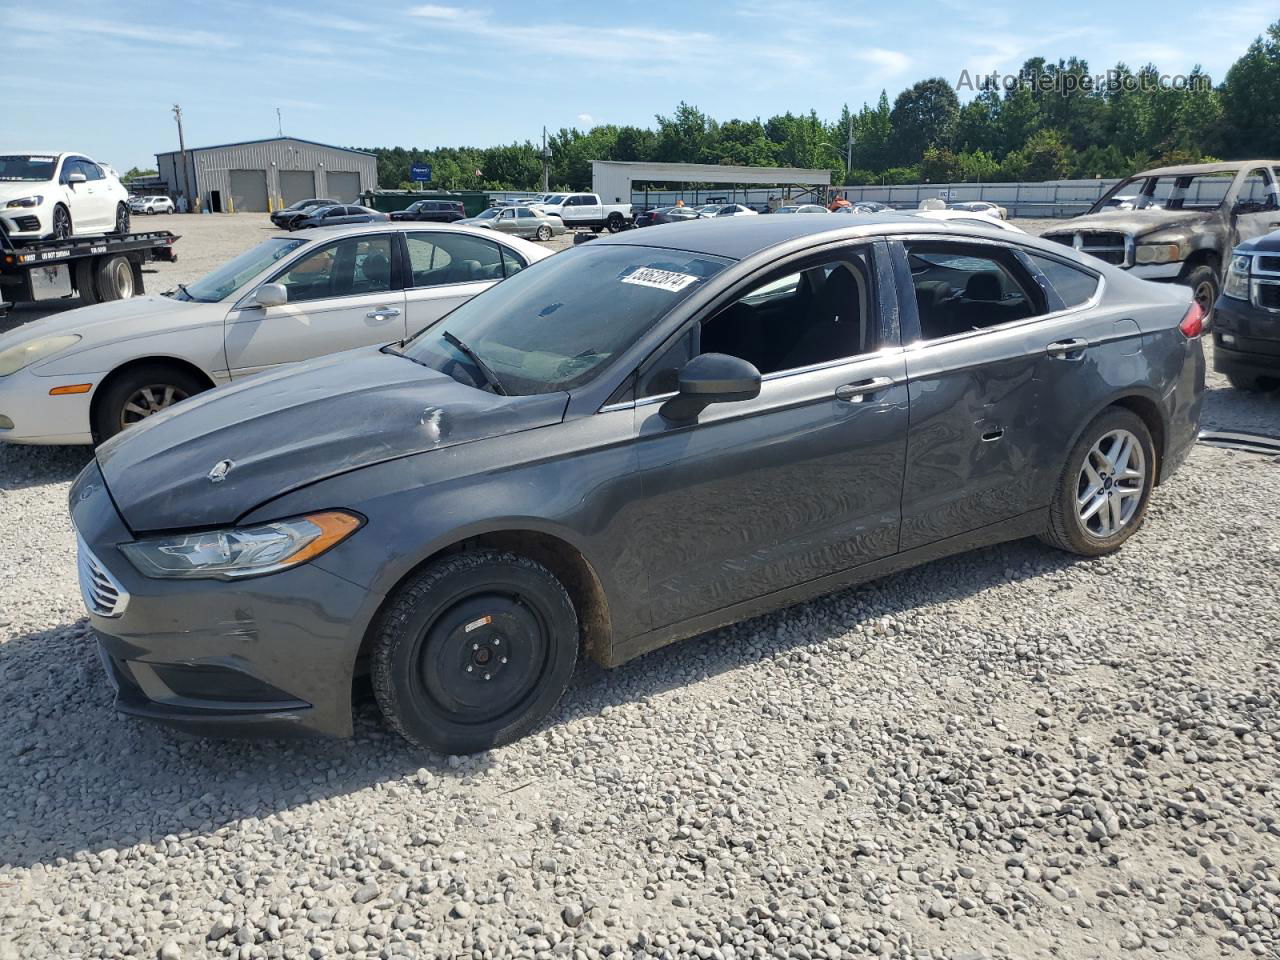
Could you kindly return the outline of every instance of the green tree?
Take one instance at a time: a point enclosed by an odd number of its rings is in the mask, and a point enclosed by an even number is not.
[[[1221,93],[1225,144],[1229,151],[1238,155],[1275,157],[1280,154],[1280,19],[1268,26],[1266,33],[1253,41],[1243,56],[1234,63],[1227,73]]]
[[[932,146],[951,146],[959,115],[959,102],[954,90],[947,80],[935,77],[917,82],[897,97],[890,115],[892,129],[891,146],[893,157],[899,162],[915,163],[921,159],[926,148]]]

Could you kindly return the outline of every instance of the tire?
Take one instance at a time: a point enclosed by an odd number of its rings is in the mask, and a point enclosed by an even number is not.
[[[1203,325],[1207,330],[1213,318],[1214,307],[1220,291],[1220,285],[1217,270],[1211,264],[1200,264],[1189,271],[1179,282],[1192,289],[1194,298],[1205,310]]]
[[[388,724],[416,746],[448,754],[468,754],[508,744],[528,734],[556,707],[567,687],[578,657],[578,619],[568,592],[549,570],[532,560],[514,554],[485,551],[448,556],[428,566],[393,594],[379,618],[371,668],[375,697]]]
[[[92,305],[99,302],[96,286],[95,269],[96,260],[92,258],[82,258],[73,262],[72,266],[74,273],[75,287],[82,306]]]
[[[105,302],[128,299],[134,296],[136,291],[135,279],[132,264],[128,257],[122,255],[98,258],[94,272],[94,286],[99,302]]]
[[[51,238],[58,240],[70,239],[74,231],[72,220],[68,208],[62,204],[56,204],[53,213]]]
[[[552,229],[547,225],[543,224],[538,229],[536,233],[536,238],[541,241],[545,242],[551,239],[553,234]]]
[[[600,234],[604,228],[600,226],[592,226],[590,229],[593,234]]]
[[[108,380],[95,399],[91,420],[96,443],[101,443],[149,415],[208,389],[208,384],[189,372],[164,362],[157,361],[137,365]],[[128,408],[143,391],[149,391],[155,403],[144,402],[138,406],[155,407],[140,414]]]
[[[113,234],[119,236],[126,236],[129,232],[131,220],[131,215],[127,205],[123,203],[118,203],[116,211],[115,225],[113,230]]]
[[[1226,378],[1235,389],[1246,392],[1268,392],[1280,387],[1280,378],[1234,373],[1229,373]]]
[[[619,233],[624,227],[624,219],[619,213],[612,213],[607,219],[607,229],[612,233]]]
[[[1130,410],[1112,406],[1094,419],[1084,431],[1068,456],[1050,507],[1049,526],[1040,538],[1050,545],[1078,555],[1094,557],[1111,553],[1120,548],[1142,525],[1158,469],[1153,441],[1145,422]],[[1132,454],[1140,453],[1141,478],[1123,477],[1116,483],[1114,464],[1106,464],[1097,451],[1119,453],[1110,443],[1125,436],[1131,445],[1126,461],[1131,470],[1138,458]],[[1086,472],[1086,459],[1100,480],[1095,494],[1085,497],[1095,485]],[[1082,519],[1082,509],[1092,505],[1096,511],[1088,520]]]

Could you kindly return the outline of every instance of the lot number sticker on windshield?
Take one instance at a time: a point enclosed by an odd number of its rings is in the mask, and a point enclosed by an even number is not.
[[[622,279],[623,283],[636,284],[665,290],[671,292],[677,292],[701,278],[693,275],[647,267],[643,267],[636,270]]]

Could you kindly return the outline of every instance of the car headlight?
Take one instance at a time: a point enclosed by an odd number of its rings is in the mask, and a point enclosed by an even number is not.
[[[1141,264],[1155,264],[1175,262],[1185,259],[1185,254],[1181,243],[1145,243],[1137,245],[1135,252],[1135,262]]]
[[[1223,294],[1231,298],[1248,301],[1250,297],[1249,286],[1249,278],[1251,263],[1251,257],[1247,255],[1234,255],[1231,259],[1223,288]]]
[[[330,511],[252,526],[169,536],[121,544],[120,549],[140,573],[151,578],[200,578],[231,579],[272,573],[299,565],[318,556],[348,537],[362,525],[360,517],[341,511]]]
[[[40,205],[43,201],[43,198],[40,194],[31,196],[20,198],[9,201],[6,205],[9,208],[32,208]]]
[[[7,376],[65,349],[83,339],[78,335],[68,334],[33,340],[0,351],[0,377]]]

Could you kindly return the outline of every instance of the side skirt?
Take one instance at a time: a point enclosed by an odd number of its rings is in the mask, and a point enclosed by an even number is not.
[[[651,631],[614,645],[607,666],[618,666],[636,657],[679,640],[691,637],[779,609],[798,604],[861,583],[888,575],[944,557],[982,547],[1039,534],[1047,528],[1048,509],[1038,509],[1003,521],[777,591]]]

